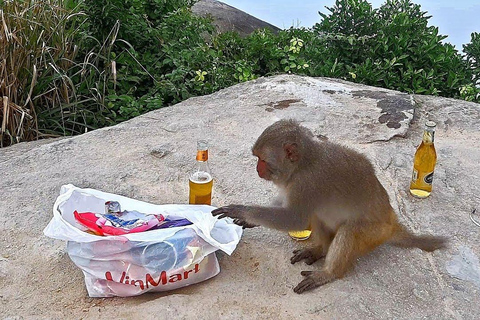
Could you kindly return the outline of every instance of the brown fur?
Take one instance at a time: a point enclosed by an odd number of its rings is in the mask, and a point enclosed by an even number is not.
[[[325,262],[322,269],[317,271],[302,272],[304,279],[294,289],[298,294],[342,277],[351,268],[358,257],[366,254],[385,242],[402,247],[417,247],[423,250],[432,251],[445,246],[446,242],[444,238],[432,236],[415,236],[399,223],[386,191],[377,178],[373,167],[368,159],[359,153],[343,146],[326,141],[318,141],[309,130],[290,120],[281,120],[265,129],[252,148],[252,153],[267,164],[256,166],[260,176],[273,182],[281,191],[280,206],[267,207],[232,205],[213,210],[213,214],[233,218],[236,223],[245,227],[260,225],[280,230],[301,230],[311,227],[314,246],[308,249],[294,251],[294,255],[291,259],[292,264],[304,259],[308,265],[325,256]]]

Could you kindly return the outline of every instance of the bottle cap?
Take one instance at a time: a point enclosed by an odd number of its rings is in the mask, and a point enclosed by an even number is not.
[[[436,123],[433,121],[427,121],[425,124],[426,127],[434,127],[432,128],[436,127]]]

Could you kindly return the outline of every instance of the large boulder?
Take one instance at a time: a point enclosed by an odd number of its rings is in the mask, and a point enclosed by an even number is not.
[[[141,317],[148,319],[386,319],[480,319],[478,292],[480,288],[480,228],[471,221],[469,215],[475,207],[479,208],[480,110],[478,104],[436,97],[412,95],[331,79],[281,75],[240,84],[207,96],[192,98],[171,107],[154,111],[118,125],[70,138],[22,143],[0,150],[0,314],[7,319],[95,319],[102,318],[135,319]],[[188,203],[188,173],[194,166],[197,138],[204,136],[210,141],[210,160],[214,178],[213,205],[219,206],[231,203],[267,205],[276,193],[271,183],[258,179],[250,149],[257,136],[269,125],[282,118],[295,118],[320,137],[347,145],[365,154],[371,159],[401,221],[416,233],[429,233],[449,237],[450,248],[429,253],[416,249],[403,249],[384,245],[359,260],[355,268],[344,278],[301,295],[295,294],[292,289],[302,279],[300,271],[317,269],[321,262],[309,267],[303,263],[291,265],[289,259],[294,248],[309,244],[296,242],[283,233],[260,227],[246,230],[237,250],[230,256],[219,254],[221,270],[219,275],[203,283],[161,294],[150,294],[129,298],[93,299],[87,296],[82,273],[68,258],[64,242],[47,238],[41,232],[52,217],[52,207],[62,185],[71,183],[79,187],[89,187],[153,203]],[[414,199],[408,192],[414,150],[421,140],[423,125],[428,118],[437,122],[436,144],[438,156],[432,195],[424,200]]]
[[[201,0],[192,7],[192,12],[198,15],[198,16],[209,17],[213,18],[213,23],[219,32],[221,33],[229,31],[237,31],[241,36],[245,36],[258,29],[269,29],[274,32],[279,32],[279,28],[271,24],[261,20],[238,9],[216,0]]]

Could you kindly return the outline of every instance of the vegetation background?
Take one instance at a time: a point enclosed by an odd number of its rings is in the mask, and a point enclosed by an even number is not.
[[[326,15],[321,12],[321,21],[311,28],[291,28],[275,34],[268,30],[259,30],[244,38],[235,33],[218,34],[209,19],[194,16],[190,10],[195,0],[57,0],[0,1],[0,124],[0,146],[48,137],[80,134],[98,128],[115,124],[155,109],[171,105],[193,96],[208,94],[237,83],[280,73],[292,73],[318,77],[331,77],[410,93],[434,95],[480,102],[480,35],[472,32],[470,41],[460,54],[452,45],[441,43],[446,36],[438,34],[438,28],[428,25],[429,15],[411,0],[388,0],[379,8],[375,10],[367,0],[337,0]]]

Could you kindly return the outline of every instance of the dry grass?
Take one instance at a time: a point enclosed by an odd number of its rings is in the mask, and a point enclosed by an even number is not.
[[[72,82],[66,75],[66,71],[73,65],[73,61],[77,52],[77,48],[74,43],[75,31],[75,23],[71,22],[79,13],[64,8],[63,1],[54,0],[34,1],[0,1],[0,96],[2,100],[0,107],[0,146],[6,146],[23,141],[33,140],[43,137],[39,132],[36,114],[38,108],[44,109],[55,108],[70,103],[75,94]]]

